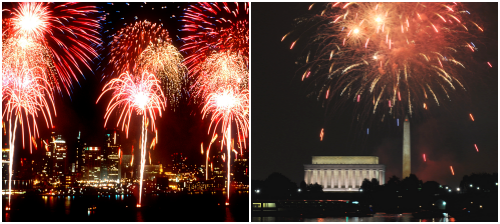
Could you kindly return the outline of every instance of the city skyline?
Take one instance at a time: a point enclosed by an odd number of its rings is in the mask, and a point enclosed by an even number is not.
[[[386,180],[395,175],[402,180],[403,116],[395,118],[386,116],[383,123],[380,119],[357,123],[357,119],[366,119],[366,112],[361,118],[352,112],[363,108],[354,101],[346,101],[340,110],[338,104],[335,113],[310,91],[314,83],[302,81],[306,73],[298,70],[308,54],[304,37],[311,34],[311,30],[301,36],[293,25],[316,13],[320,14],[324,3],[316,3],[309,11],[310,3],[253,3],[252,27],[260,27],[252,30],[252,42],[254,46],[260,46],[252,51],[252,78],[253,88],[261,90],[252,93],[252,105],[253,119],[252,128],[259,131],[252,134],[252,162],[259,165],[252,166],[252,180],[265,180],[272,172],[280,172],[298,185],[304,179],[303,166],[309,163],[310,156],[379,156],[381,164],[386,164]],[[496,65],[497,57],[497,22],[494,18],[496,7],[495,3],[471,3],[467,5],[471,14],[483,21],[484,27],[484,36],[474,43],[478,49],[474,56],[477,63],[466,64],[470,69],[463,74],[475,79],[466,83],[468,89],[465,93],[450,92],[450,101],[441,102],[440,106],[427,110],[421,109],[410,118],[411,130],[411,170],[420,179],[427,181],[434,181],[456,187],[464,175],[475,173],[496,173],[498,166],[497,137],[497,69]],[[299,36],[303,41],[293,45]],[[491,69],[486,62],[493,63]],[[449,169],[452,165],[454,173]]]
[[[128,209],[123,195],[135,199],[134,208],[150,207],[154,196],[160,194],[173,198],[206,194],[207,202],[218,215],[229,215],[221,220],[235,219],[229,213],[229,208],[238,210],[240,201],[249,200],[240,195],[248,195],[249,159],[248,125],[249,115],[248,103],[249,94],[248,84],[248,3],[164,3],[130,2],[66,3],[13,3],[2,3],[4,31],[3,40],[8,47],[3,49],[3,99],[4,113],[2,125],[3,194],[8,200],[4,219],[27,207],[25,202],[20,207],[15,205],[26,198],[22,194],[50,196],[81,196],[90,200],[94,196],[122,195],[120,203]],[[234,83],[217,82],[200,84],[197,80],[200,76],[207,77],[209,82],[212,77],[234,77]],[[211,83],[214,89],[207,89],[207,95],[216,95],[210,101],[193,93]],[[205,61],[220,53],[233,56],[213,65]],[[212,66],[212,70],[198,73],[193,70],[193,64],[197,66]],[[227,69],[235,58],[239,59],[237,66]],[[208,46],[209,50],[203,56],[198,52]],[[220,98],[218,88],[224,88],[225,95]],[[198,18],[192,15],[193,10],[202,15]],[[229,37],[240,42],[224,41]],[[235,199],[230,199],[229,194],[235,194]]]

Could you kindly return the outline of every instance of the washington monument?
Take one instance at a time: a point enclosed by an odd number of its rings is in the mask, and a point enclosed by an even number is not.
[[[403,179],[410,176],[411,172],[411,157],[410,136],[410,123],[408,117],[408,115],[406,115],[405,120],[403,126],[403,168],[402,175],[403,173],[402,179]]]

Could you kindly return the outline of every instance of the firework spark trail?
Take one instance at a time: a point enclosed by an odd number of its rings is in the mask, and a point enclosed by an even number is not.
[[[248,136],[248,118],[246,118],[247,127],[242,130],[237,126],[246,123],[241,121],[242,117],[246,117],[248,113],[248,66],[244,63],[243,56],[234,53],[223,52],[210,55],[202,64],[203,71],[195,82],[200,85],[194,85],[195,91],[194,96],[204,96],[204,106],[202,110],[203,119],[210,107],[212,112],[211,127],[214,120],[218,120],[215,126],[217,126],[219,121],[223,119],[222,130],[222,142],[226,142],[227,154],[228,177],[227,196],[229,202],[230,188],[230,176],[231,150],[230,146],[231,136],[231,123],[235,118],[238,134],[242,132],[244,137]],[[233,103],[239,103],[243,103],[243,108],[239,107],[234,107]],[[233,113],[247,114],[240,117],[230,115]],[[241,100],[241,94],[247,94],[247,100]],[[237,138],[241,146],[242,139],[245,144],[245,138],[241,139]],[[221,115],[219,111],[223,111],[226,115]],[[233,108],[236,111],[226,111]],[[221,144],[221,151],[222,149],[224,144]],[[218,107],[216,110],[214,105]],[[199,86],[198,90],[195,89]]]
[[[18,3],[16,8],[4,10],[4,17],[3,21],[6,26],[3,32],[3,39],[4,43],[2,52],[5,58],[14,57],[20,57],[24,55],[21,60],[29,61],[29,67],[32,68],[38,67],[44,64],[44,73],[49,83],[54,86],[56,90],[60,92],[64,89],[69,95],[71,91],[73,80],[78,82],[77,73],[83,74],[79,64],[82,64],[90,70],[90,64],[97,56],[102,43],[99,34],[100,25],[98,18],[99,11],[93,6],[88,6],[77,3],[25,3]],[[31,54],[17,54],[19,51],[19,42],[22,44],[33,42],[43,46],[37,49],[36,52],[30,51]],[[15,67],[17,64],[8,64],[9,60],[3,61],[3,66]],[[9,37],[20,41],[6,41]]]
[[[445,3],[368,3],[327,3],[323,11],[308,20],[299,19],[299,24],[314,34],[308,44],[308,56],[301,69],[308,74],[305,78],[312,77],[311,86],[321,86],[321,88],[314,90],[318,98],[333,102],[341,102],[339,98],[345,90],[347,97],[359,97],[359,103],[372,102],[372,96],[378,96],[371,112],[388,113],[396,117],[404,116],[408,112],[411,116],[416,105],[425,105],[426,101],[434,100],[437,104],[444,99],[449,100],[448,92],[455,90],[457,85],[463,89],[463,78],[458,71],[465,68],[465,63],[474,51],[470,43],[476,40],[474,34],[484,32],[479,26],[470,26],[470,15],[463,9],[461,4]],[[296,30],[284,35],[283,39],[292,38],[291,49],[305,36],[306,32],[295,35]],[[426,88],[431,94],[432,99],[427,99]]]
[[[24,123],[28,128],[28,135],[36,137],[39,135],[38,130],[38,125],[36,119],[40,112],[44,118],[48,128],[52,125],[52,120],[51,107],[54,111],[54,115],[56,115],[53,99],[52,90],[47,81],[42,77],[38,76],[38,72],[29,69],[21,66],[20,70],[10,70],[2,69],[3,74],[2,79],[8,79],[7,85],[2,86],[2,101],[6,103],[1,117],[9,120],[9,206],[10,208],[11,188],[11,183],[12,179],[15,144],[15,136],[18,119],[21,124],[21,130],[24,130]],[[24,131],[22,131],[23,147],[24,149]],[[13,117],[15,117],[14,126],[12,126]],[[33,147],[30,142],[30,154]]]
[[[230,178],[230,155],[232,150],[230,149],[231,135],[231,125],[234,120],[238,134],[242,134],[246,137],[248,136],[249,122],[249,95],[247,90],[238,91],[229,86],[227,87],[222,87],[216,92],[209,94],[205,100],[203,110],[202,108],[203,118],[205,118],[211,112],[211,118],[209,134],[213,126],[213,136],[215,136],[216,127],[221,123],[222,133],[222,141],[226,143],[227,153],[228,173],[227,199],[229,202]],[[221,145],[221,150],[223,146]]]
[[[145,71],[155,74],[165,85],[165,91],[166,95],[169,99],[171,106],[176,106],[183,94],[183,85],[186,85],[187,77],[187,68],[181,63],[184,59],[176,47],[172,45],[172,41],[168,34],[168,31],[158,24],[147,21],[138,21],[122,29],[115,34],[111,43],[110,58],[110,67],[112,70],[111,75],[116,72],[120,74],[128,71],[134,74],[138,74]]]
[[[212,139],[207,149],[206,156],[206,179],[208,182],[208,164],[209,158],[210,148],[213,143],[217,139],[218,135],[216,134],[215,134]]]
[[[113,96],[109,102],[106,110],[104,127],[105,126],[113,111],[121,109],[120,115],[116,124],[117,128],[121,122],[122,132],[126,126],[126,136],[128,139],[128,129],[130,125],[130,121],[132,114],[142,115],[141,138],[141,163],[140,180],[139,201],[137,207],[141,207],[143,174],[145,165],[147,132],[148,123],[151,123],[151,130],[155,131],[156,112],[161,118],[162,112],[166,107],[166,100],[162,90],[160,82],[154,74],[147,72],[143,72],[141,76],[137,77],[125,71],[119,77],[113,79],[105,85],[102,92],[97,101],[98,102],[103,95],[109,91],[113,91]]]

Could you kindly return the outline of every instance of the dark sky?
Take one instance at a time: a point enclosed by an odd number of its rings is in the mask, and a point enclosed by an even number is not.
[[[303,180],[303,164],[311,164],[311,156],[378,156],[380,163],[386,165],[386,181],[394,174],[401,179],[402,161],[402,125],[398,126],[393,118],[383,123],[375,122],[369,126],[360,125],[352,121],[354,116],[349,105],[339,113],[326,113],[319,102],[314,98],[307,98],[308,90],[300,80],[302,74],[297,74],[298,66],[294,64],[302,54],[303,47],[297,45],[293,51],[289,49],[292,40],[281,42],[281,38],[293,29],[293,19],[307,15],[310,3],[252,3],[251,20],[251,115],[251,160],[252,180],[263,180],[273,172],[279,172],[298,184]],[[483,21],[486,21],[483,42],[474,56],[478,67],[477,72],[466,74],[474,80],[467,83],[468,91],[461,95],[451,95],[451,102],[447,102],[420,118],[411,120],[412,173],[424,181],[433,180],[456,188],[463,176],[483,172],[492,173],[498,171],[498,104],[497,51],[498,3],[474,3],[466,5],[472,13],[477,13]],[[321,128],[325,128],[325,136],[322,142],[319,137]],[[485,68],[486,61],[492,62],[493,68]],[[427,163],[423,162],[422,154],[426,153]],[[455,175],[451,175],[450,166],[454,167]],[[470,120],[469,113],[473,114],[475,121]],[[475,151],[474,144],[479,147],[479,152]],[[366,133],[366,128],[370,128],[370,134]]]
[[[158,23],[163,23],[163,27],[168,30],[169,34],[173,41],[173,45],[179,49],[183,44],[180,38],[184,37],[185,33],[180,31],[182,24],[180,20],[184,10],[192,3],[156,3],[133,2],[103,3],[84,3],[96,5],[106,14],[106,20],[102,22],[102,35],[105,49],[101,52],[101,59],[96,59],[92,68],[93,72],[83,69],[85,78],[79,76],[79,85],[74,83],[73,92],[69,98],[67,94],[55,94],[55,101],[57,113],[54,123],[57,132],[62,134],[68,145],[69,162],[74,162],[76,154],[76,139],[80,130],[84,142],[91,146],[101,146],[104,141],[104,116],[111,94],[107,94],[97,105],[96,102],[106,82],[115,76],[102,79],[102,67],[109,61],[106,57],[109,48],[108,43],[112,40],[111,35],[128,24],[141,20],[146,20]],[[188,163],[204,164],[205,158],[200,151],[200,143],[204,142],[206,148],[211,138],[208,134],[209,118],[202,119],[200,113],[202,108],[187,97],[180,102],[178,107],[174,108],[167,104],[167,108],[162,117],[158,117],[156,124],[159,142],[151,155],[153,164],[159,163],[167,164],[171,154],[180,153],[188,157]],[[139,116],[132,116],[128,139],[125,138],[125,132],[120,132],[122,149],[124,154],[130,154],[133,144],[136,157],[140,156],[138,149],[140,134],[139,128],[141,120]],[[39,118],[39,129],[42,137],[47,138],[49,133],[42,120]],[[106,127],[113,128],[116,124],[113,118],[118,116],[115,111]],[[27,156],[29,150],[18,150],[22,155]],[[150,130],[147,144],[149,145],[153,136]]]

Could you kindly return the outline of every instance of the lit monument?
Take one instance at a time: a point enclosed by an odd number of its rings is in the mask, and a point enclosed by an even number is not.
[[[327,192],[338,191],[358,191],[361,186],[364,179],[372,180],[374,178],[378,180],[380,184],[385,184],[385,165],[378,163],[378,157],[374,156],[312,156],[312,164],[304,164],[304,180],[306,184],[317,184],[322,185],[323,191]]]
[[[402,177],[403,179],[410,176],[411,172],[411,156],[410,135],[410,125],[408,117],[408,115],[406,115],[405,120],[403,126],[403,170],[402,172],[403,176]]]

